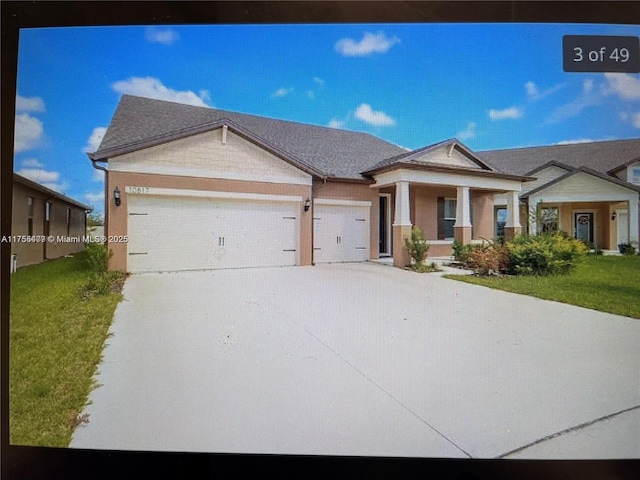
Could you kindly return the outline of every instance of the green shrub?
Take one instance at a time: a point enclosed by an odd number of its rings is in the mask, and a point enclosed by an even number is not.
[[[630,243],[626,243],[624,244],[619,244],[618,246],[619,252],[625,255],[635,255],[636,251],[635,247]]]
[[[80,289],[80,294],[82,298],[87,298],[94,294],[101,295],[106,295],[112,291],[125,276],[122,272],[108,270],[108,262],[113,252],[104,245],[97,243],[88,243],[86,246],[86,261],[90,269],[90,272],[86,282]]]
[[[424,237],[423,231],[420,227],[414,226],[412,229],[410,237],[405,238],[405,245],[414,263],[412,266],[417,271],[422,269],[423,262],[427,258],[427,254],[430,246]]]
[[[92,272],[100,274],[108,271],[108,262],[113,252],[104,245],[99,243],[92,242],[86,245],[87,261]]]
[[[469,262],[470,255],[474,247],[470,244],[464,244],[457,239],[453,241],[452,248],[452,253],[453,257],[456,262],[465,263]]]
[[[519,235],[507,244],[509,255],[509,269],[510,273],[522,275],[537,275],[560,274],[568,273],[572,268],[586,256],[588,249],[581,241],[571,238],[566,234],[562,232],[551,234],[540,234],[533,236]]]

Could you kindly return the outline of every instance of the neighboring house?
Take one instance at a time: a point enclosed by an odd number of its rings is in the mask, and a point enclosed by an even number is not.
[[[466,242],[494,236],[494,195],[506,195],[507,203],[506,237],[520,232],[518,205],[523,182],[533,178],[499,171],[455,139],[409,152],[372,135],[125,95],[119,104],[98,151],[88,154],[97,169],[107,165],[106,231],[108,247],[113,251],[110,268],[123,271],[136,272],[289,265],[376,259],[382,256],[392,256],[394,265],[402,266],[410,262],[402,239],[410,233],[412,225],[420,225],[431,244],[430,255],[450,255],[453,238]]]
[[[423,229],[430,244],[430,256],[450,255],[454,238],[466,243],[496,236],[497,226],[507,239],[520,232],[528,219],[521,215],[521,201],[536,205],[542,191],[540,182],[550,171],[538,176],[529,173],[546,162],[516,170],[510,168],[509,152],[475,153],[455,138],[410,152],[373,135],[125,95],[120,101],[98,151],[88,154],[97,169],[108,167],[105,229],[112,255],[110,267],[122,271],[137,272],[289,265],[368,260],[392,256],[394,265],[403,266],[409,262],[403,240],[415,224]],[[607,202],[607,216],[616,212],[616,223],[624,216],[623,205],[627,207],[630,236],[637,239],[637,186],[588,169],[570,176],[593,179],[590,189],[605,184],[620,195],[601,197],[595,202]],[[603,214],[581,209],[586,197],[571,198],[579,213],[592,213],[596,235]],[[632,160],[628,154],[616,164],[615,157],[608,168],[613,169]],[[575,185],[567,177],[545,187]],[[630,149],[640,153],[635,143]],[[559,209],[559,225],[564,226]]]
[[[17,267],[39,263],[43,261],[78,252],[84,249],[82,238],[86,233],[86,215],[90,207],[41,185],[14,172],[13,177],[12,214],[12,234],[11,251]],[[43,241],[48,236],[54,236],[53,241]],[[31,237],[29,242],[26,237]]]
[[[521,207],[521,221],[531,234],[540,231],[564,231],[575,237],[604,250],[616,250],[620,244],[632,243],[637,247],[639,238],[640,148],[640,139],[630,139],[494,151],[478,152],[479,156],[503,171],[515,175],[534,176],[536,180],[524,184],[520,197]],[[496,221],[496,234],[500,233],[502,220],[506,214],[506,199],[501,194],[495,197]]]

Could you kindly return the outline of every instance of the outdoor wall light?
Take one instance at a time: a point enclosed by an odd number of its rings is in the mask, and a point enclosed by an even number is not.
[[[113,194],[114,202],[116,206],[120,206],[121,202],[121,193],[117,185],[113,192]]]
[[[618,212],[614,211],[611,216],[611,220],[614,221],[615,221],[617,217],[617,213]]]
[[[307,198],[304,204],[304,211],[307,212],[308,212],[310,208],[311,202],[309,198]]]

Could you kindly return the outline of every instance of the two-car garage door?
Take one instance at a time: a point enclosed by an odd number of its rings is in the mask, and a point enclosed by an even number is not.
[[[185,197],[144,195],[128,195],[128,272],[148,272],[291,265],[299,264],[299,222],[300,210],[299,201]]]

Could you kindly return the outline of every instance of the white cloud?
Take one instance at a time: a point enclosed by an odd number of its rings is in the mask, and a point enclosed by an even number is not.
[[[180,39],[178,32],[170,29],[163,29],[154,27],[150,27],[145,30],[145,36],[146,40],[152,43],[159,43],[165,45],[170,45],[174,43]]]
[[[559,145],[576,144],[583,143],[590,143],[596,141],[596,140],[589,138],[580,138],[578,139],[564,140],[556,143]]]
[[[94,169],[93,179],[92,180],[96,182],[101,182],[105,180],[105,172],[101,170],[97,169]]]
[[[284,88],[280,88],[274,92],[271,96],[273,98],[278,98],[286,96],[290,94],[293,90],[293,88],[286,88],[282,87]]]
[[[17,173],[38,183],[47,182],[49,183],[58,181],[60,176],[59,172],[52,171],[48,171],[40,168],[23,168],[17,172]]]
[[[476,123],[474,122],[469,122],[466,128],[456,134],[456,138],[460,139],[461,140],[467,140],[475,137],[476,133]]]
[[[605,73],[604,75],[607,82],[606,86],[604,88],[605,94],[614,94],[625,100],[636,100],[640,99],[640,79],[631,75],[623,73]]]
[[[640,129],[640,112],[638,112],[631,115],[631,117],[632,125],[636,128]]]
[[[93,129],[93,130],[85,146],[82,150],[84,152],[93,152],[97,151],[107,130],[106,127],[97,127]]]
[[[112,86],[113,90],[121,94],[127,94],[149,98],[169,101],[191,105],[204,107],[209,106],[205,103],[210,100],[208,91],[202,89],[199,95],[190,90],[186,91],[177,91],[164,86],[159,79],[152,77],[132,77],[126,80],[115,82]]]
[[[565,85],[560,84],[550,87],[542,91],[541,92],[537,85],[532,81],[528,81],[524,86],[529,100],[533,101],[537,101],[542,99],[550,95],[563,88]]]
[[[35,158],[29,158],[24,160],[21,162],[23,168],[41,168],[45,166],[40,161]]]
[[[360,41],[356,41],[350,38],[341,39],[335,43],[335,50],[343,56],[365,56],[374,53],[386,53],[391,47],[400,42],[400,38],[394,37],[388,38],[382,31],[375,34],[366,32]]]
[[[361,104],[355,111],[355,117],[364,122],[374,126],[390,126],[395,125],[395,120],[387,115],[381,111],[374,111],[369,104]]]
[[[313,100],[315,98],[315,94],[313,90],[308,90],[307,93],[308,98],[311,100]]]
[[[15,141],[14,148],[15,152],[21,152],[38,147],[41,141],[43,133],[43,123],[38,119],[29,115],[28,113],[22,113],[15,116]]]
[[[530,81],[525,84],[525,88],[529,97],[535,97],[539,95],[539,91],[537,87],[534,82]]]
[[[325,81],[322,79],[318,77],[313,77],[313,82],[317,84],[320,88],[323,88],[325,84]]]
[[[501,110],[497,110],[493,109],[489,110],[489,118],[492,120],[496,120],[515,119],[520,118],[523,114],[522,110],[516,107],[512,107]]]
[[[340,129],[344,127],[345,123],[345,121],[337,119],[332,119],[328,124],[329,127],[331,128]]]
[[[105,195],[104,190],[101,191],[97,193],[87,192],[84,197],[93,207],[93,204],[100,204],[100,205],[104,203]]]
[[[17,173],[33,181],[53,190],[64,193],[68,186],[66,182],[59,182],[60,178],[60,173],[55,171],[50,171],[40,168],[23,168],[15,173]]]
[[[577,116],[586,108],[596,105],[602,101],[602,95],[594,91],[594,83],[592,79],[587,79],[583,81],[581,94],[574,100],[557,108],[546,120],[544,124],[551,124],[560,122]]]
[[[45,112],[45,105],[43,100],[39,97],[23,97],[17,94],[16,99],[16,112]]]

